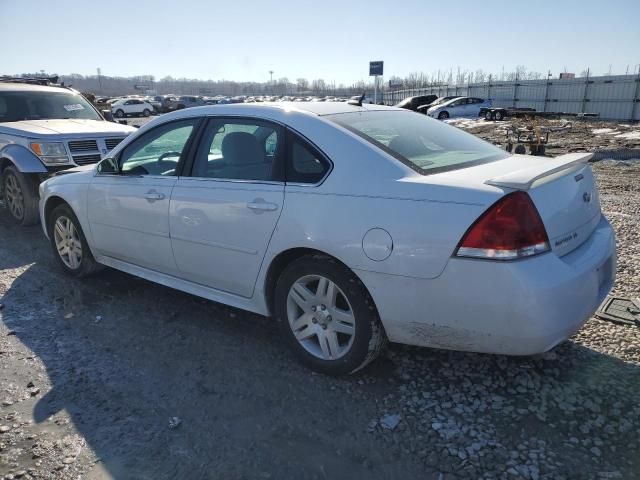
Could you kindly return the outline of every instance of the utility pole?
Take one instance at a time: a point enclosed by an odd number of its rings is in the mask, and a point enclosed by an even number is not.
[[[99,66],[97,69],[97,76],[99,87],[100,92],[102,93],[101,73],[101,69]]]

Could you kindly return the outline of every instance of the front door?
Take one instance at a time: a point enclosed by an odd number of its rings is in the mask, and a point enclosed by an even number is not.
[[[197,283],[245,297],[251,297],[262,261],[281,212],[284,200],[284,187],[281,162],[284,141],[281,127],[256,119],[227,119],[215,117],[209,120],[195,159],[192,174],[178,179],[172,194],[170,210],[170,230],[175,258],[182,277]]]
[[[169,232],[169,203],[176,180],[179,162],[194,131],[198,119],[187,119],[164,124],[151,130],[134,141],[124,149],[118,159],[119,171],[112,174],[97,173],[90,185],[88,195],[88,218],[97,253],[167,274],[175,274],[177,270],[171,247]]]

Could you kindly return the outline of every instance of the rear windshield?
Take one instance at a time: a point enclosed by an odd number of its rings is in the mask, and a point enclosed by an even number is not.
[[[43,91],[0,91],[0,122],[9,122],[27,120],[72,119],[80,119],[103,120],[96,111],[82,95],[66,91],[57,92]]]
[[[417,172],[424,175],[459,169],[503,159],[509,156],[506,152],[470,134],[442,122],[414,112],[398,110],[399,111],[370,111],[335,114],[325,117],[344,127],[380,148]]]

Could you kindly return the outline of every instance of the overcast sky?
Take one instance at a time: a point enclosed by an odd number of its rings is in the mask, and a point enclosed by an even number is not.
[[[479,0],[434,1],[422,0],[389,1],[280,0],[276,1],[156,0],[0,0],[2,39],[0,43],[0,74],[32,72],[95,74],[98,66],[104,75],[129,76],[151,74],[159,78],[168,75],[187,78],[268,81],[270,69],[276,77],[319,79],[348,84],[367,77],[369,60],[384,60],[385,77],[419,71],[431,73],[457,68],[497,73],[514,70],[516,65],[523,64],[530,70],[579,73],[589,67],[596,74],[619,73],[636,70],[640,61],[640,0],[537,0],[532,2]]]

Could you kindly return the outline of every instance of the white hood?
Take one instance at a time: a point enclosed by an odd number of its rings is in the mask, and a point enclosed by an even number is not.
[[[75,138],[82,137],[111,136],[116,135],[122,135],[126,136],[135,131],[134,127],[129,126],[107,121],[95,120],[73,119],[55,119],[53,120],[27,120],[16,122],[12,122],[0,123],[0,133],[21,136],[58,136],[63,135]]]

